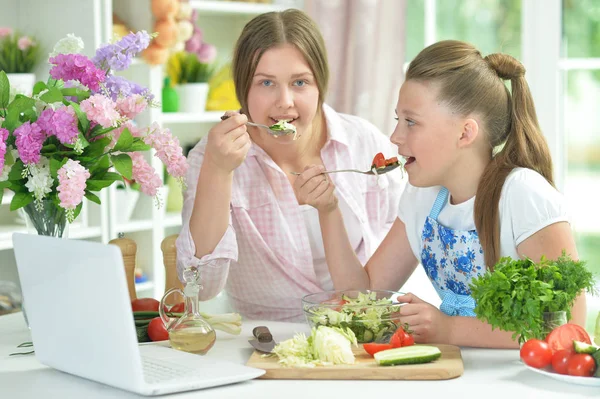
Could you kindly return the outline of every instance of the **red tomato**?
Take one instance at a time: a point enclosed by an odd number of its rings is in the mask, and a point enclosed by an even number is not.
[[[520,357],[526,365],[536,368],[544,368],[552,363],[552,351],[547,342],[537,339],[530,339],[524,343],[520,350]]]
[[[568,372],[567,364],[569,359],[574,353],[572,349],[565,349],[557,351],[553,354],[552,359],[552,366],[553,370],[560,374],[566,375]]]
[[[169,336],[163,322],[160,317],[156,317],[149,322],[148,329],[148,335],[152,341],[159,341],[168,340]]]
[[[575,353],[568,359],[567,366],[568,375],[574,376],[578,376],[589,377],[593,375],[595,371],[596,367],[595,361],[591,355],[587,354],[581,354]]]
[[[160,302],[153,298],[139,298],[132,301],[131,303],[133,311],[158,311]]]
[[[399,327],[393,335],[390,340],[390,345],[395,348],[406,346],[414,345],[414,339],[412,335],[404,330],[403,327]]]
[[[381,168],[386,166],[386,161],[384,155],[381,153],[377,153],[374,158],[372,162],[372,166],[374,166],[377,168]]]
[[[393,158],[386,159],[385,162],[386,166],[391,165],[399,162],[397,157],[391,157]]]
[[[169,311],[169,312],[176,313],[183,313],[185,308],[185,304],[184,301],[173,306]]]
[[[589,335],[584,328],[576,324],[567,323],[552,330],[548,335],[545,340],[549,345],[553,352],[555,352],[564,349],[569,349],[573,347],[573,341],[575,340],[591,344],[591,340]]]
[[[376,353],[385,350],[394,348],[391,344],[377,343],[366,343],[362,345],[364,346],[363,347],[366,352],[372,356]]]

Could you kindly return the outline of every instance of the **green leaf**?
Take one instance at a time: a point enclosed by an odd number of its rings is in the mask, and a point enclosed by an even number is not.
[[[60,168],[68,161],[68,158],[64,158],[61,160],[59,160],[55,158],[50,158],[50,167],[51,177],[55,179],[57,178],[57,173]]]
[[[116,151],[120,151],[125,152],[130,151],[130,147],[132,146],[133,142],[133,137],[130,132],[129,129],[125,128],[121,134],[115,145],[113,149]]]
[[[101,157],[104,153],[106,146],[111,142],[111,138],[104,138],[91,142],[90,145],[85,148],[82,155],[86,157],[95,158]]]
[[[36,95],[45,90],[48,88],[46,84],[44,82],[40,81],[36,83],[33,88],[33,95]]]
[[[117,155],[112,155],[111,160],[116,170],[123,176],[128,179],[132,179],[132,162],[131,157],[127,154],[121,154]]]
[[[86,188],[85,193],[85,197],[89,200],[100,205],[101,203],[101,201],[99,197],[88,190]]]
[[[71,103],[70,105],[72,106],[75,111],[76,114],[78,119],[80,131],[86,133],[88,131],[90,124],[86,114],[82,111],[81,110],[79,104],[75,103]],[[62,91],[66,90],[68,89],[62,89],[64,90]]]
[[[2,70],[0,70],[0,109],[8,107],[10,91],[10,86],[6,73]]]
[[[138,138],[134,138],[134,140],[128,151],[129,152],[149,151],[152,147],[144,142],[142,139]]]
[[[75,208],[74,213],[74,219],[76,219],[80,213],[82,209],[83,202],[82,202]]]
[[[18,127],[26,120],[29,120],[37,116],[34,109],[35,103],[34,99],[18,94],[8,106],[6,119],[2,125],[10,131],[14,131]]]
[[[10,211],[14,211],[31,203],[34,199],[33,194],[28,192],[27,193],[21,192],[17,192],[19,193],[15,193],[10,205]]]
[[[19,158],[13,165],[10,172],[8,176],[8,180],[11,181],[17,181],[23,179],[22,174],[24,167],[23,163]]]
[[[40,99],[48,103],[62,102],[64,99],[64,97],[59,88],[55,87],[50,87],[47,92],[40,96]]]

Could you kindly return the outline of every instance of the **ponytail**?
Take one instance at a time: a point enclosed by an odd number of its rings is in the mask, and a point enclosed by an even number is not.
[[[474,214],[475,224],[484,253],[485,263],[491,271],[499,259],[500,253],[499,200],[506,179],[512,170],[518,167],[529,168],[541,174],[554,187],[551,155],[546,141],[540,130],[532,97],[524,75],[525,71],[521,63],[512,57],[502,54],[493,54],[484,58],[501,79],[510,79],[511,83],[512,95],[506,89],[508,96],[510,119],[510,127],[502,149],[491,161],[484,170],[477,191],[474,208]],[[492,142],[494,147],[501,144]]]

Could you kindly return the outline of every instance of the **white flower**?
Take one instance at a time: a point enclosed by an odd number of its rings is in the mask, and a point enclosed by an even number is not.
[[[59,54],[77,54],[82,52],[84,48],[84,43],[82,39],[78,37],[73,34],[69,34],[64,38],[59,40],[54,47],[53,51],[49,55],[49,59]]]
[[[54,181],[50,175],[49,161],[48,158],[42,156],[37,164],[28,166],[28,170],[29,174],[27,183],[25,185],[34,196],[36,201],[41,201],[46,195],[52,191],[52,186]]]

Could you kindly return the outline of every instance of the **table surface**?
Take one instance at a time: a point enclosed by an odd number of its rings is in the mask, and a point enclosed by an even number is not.
[[[428,397],[441,397],[482,398],[486,395],[499,396],[506,398],[597,398],[600,394],[600,387],[580,386],[556,380],[529,370],[519,360],[518,350],[496,350],[473,348],[461,348],[464,365],[464,374],[456,379],[436,381],[416,381],[270,380],[253,380],[230,385],[171,395],[178,398],[283,398],[287,399],[302,398],[381,398],[385,395],[419,398],[424,394]],[[57,371],[40,364],[34,355],[20,356],[8,356],[18,350],[16,346],[31,339],[21,313],[0,316],[0,398],[122,398],[139,397],[134,394]],[[268,325],[277,340],[288,339],[298,332],[309,332],[307,325],[277,322],[245,321],[241,335],[234,336],[219,332],[216,344],[206,356],[212,358],[246,364],[253,351],[247,341],[251,336],[251,329],[258,325]]]

